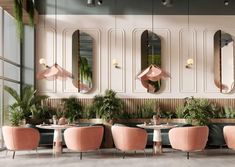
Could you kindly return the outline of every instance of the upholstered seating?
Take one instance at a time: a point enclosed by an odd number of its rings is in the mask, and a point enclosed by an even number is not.
[[[24,150],[36,150],[39,144],[40,136],[39,131],[33,128],[22,127],[18,127],[4,126],[2,129],[3,134],[3,138],[7,149],[13,151],[13,158],[14,160],[15,152],[15,151]]]
[[[82,159],[82,152],[90,151],[99,149],[101,145],[102,140],[104,131],[104,128],[101,126],[90,126],[88,127],[75,127],[69,128],[64,131],[64,137],[65,143],[68,148],[69,149],[80,152],[80,159]]]
[[[207,126],[195,126],[193,127],[184,127],[174,128],[169,131],[169,138],[172,148],[186,152],[187,152],[187,159],[189,159],[189,152],[198,151],[200,151],[204,149],[207,143],[209,130]]]
[[[112,126],[112,128],[111,129],[114,142],[116,148],[124,152],[123,157],[124,158],[125,156],[125,152],[128,151],[145,150],[145,149],[147,142],[147,134],[146,130],[138,128],[122,126]]]
[[[223,131],[225,141],[228,147],[228,148],[233,149],[235,149],[235,126],[224,126]]]

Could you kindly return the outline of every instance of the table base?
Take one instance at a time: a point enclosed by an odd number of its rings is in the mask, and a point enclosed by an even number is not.
[[[161,154],[162,152],[162,142],[158,142],[154,141],[153,144],[153,154]]]
[[[58,155],[62,153],[63,149],[62,144],[63,143],[59,141],[57,142],[53,142],[53,153],[54,155]]]

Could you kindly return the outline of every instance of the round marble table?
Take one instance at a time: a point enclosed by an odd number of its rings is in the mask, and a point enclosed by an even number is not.
[[[152,124],[139,124],[136,126],[146,129],[153,129],[153,152],[154,154],[161,153],[162,153],[162,143],[161,130],[164,129],[170,129],[176,127],[177,127],[177,125],[167,124],[154,125]]]
[[[45,125],[41,124],[43,125],[36,125],[37,128],[46,129],[52,129],[54,130],[53,143],[53,154],[56,155],[61,154],[62,152],[62,130],[72,127],[74,126],[70,125]]]

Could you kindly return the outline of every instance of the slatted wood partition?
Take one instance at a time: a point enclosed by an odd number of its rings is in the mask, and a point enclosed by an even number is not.
[[[185,99],[154,99],[142,98],[144,99],[136,98],[124,98],[121,100],[123,100],[125,108],[123,109],[127,112],[135,112],[137,111],[137,107],[138,105],[140,106],[144,104],[149,101],[153,101],[157,104],[158,103],[162,111],[175,111],[175,108],[180,105],[183,105]],[[208,99],[212,102],[215,103],[220,106],[230,106],[234,108],[235,108],[235,99]],[[53,108],[57,108],[58,105],[62,103],[62,99],[57,99],[49,98],[43,102],[43,104]],[[88,105],[92,103],[92,99],[87,99],[89,98],[79,99],[81,98],[77,99],[80,101],[83,106],[84,106]]]

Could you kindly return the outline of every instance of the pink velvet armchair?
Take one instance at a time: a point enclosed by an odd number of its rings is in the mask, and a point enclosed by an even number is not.
[[[209,130],[207,126],[194,126],[192,127],[184,127],[174,128],[169,131],[169,138],[172,148],[186,152],[187,152],[187,159],[189,159],[189,152],[198,151],[200,151],[204,149],[207,143]]]
[[[82,152],[90,151],[99,149],[101,145],[103,137],[104,129],[102,126],[91,126],[87,127],[75,127],[69,128],[64,131],[64,137],[66,145],[68,148],[69,149],[80,152],[80,159],[82,159]]]
[[[14,159],[16,150],[17,151],[24,150],[36,150],[39,144],[40,136],[39,131],[33,128],[21,127],[19,127],[3,126],[2,130],[3,134],[3,138],[7,149],[13,151],[13,156],[12,158]]]
[[[235,149],[235,126],[224,126],[223,131],[225,141],[228,147],[228,148],[233,149]]]
[[[125,153],[126,151],[130,151],[143,150],[145,153],[145,149],[147,142],[147,134],[146,130],[138,128],[121,126],[112,126],[111,130],[115,146],[117,149],[123,151],[123,158],[125,158]]]

